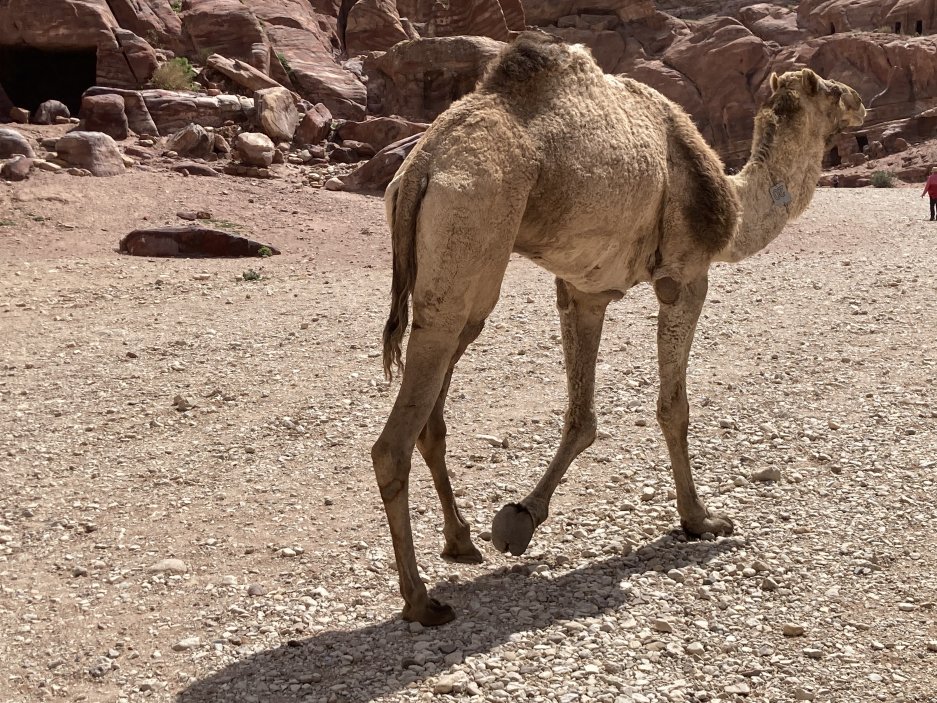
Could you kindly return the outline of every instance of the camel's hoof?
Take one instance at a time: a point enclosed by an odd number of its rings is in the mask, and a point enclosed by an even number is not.
[[[455,619],[455,611],[448,605],[440,602],[433,598],[428,598],[422,606],[413,606],[406,604],[402,612],[402,618],[407,621],[415,621],[420,623],[425,626],[438,626],[449,622]]]
[[[496,515],[492,524],[492,544],[501,552],[509,551],[514,557],[523,554],[528,546],[534,532],[535,526],[533,518],[527,509],[521,504],[511,503],[504,506]]]
[[[691,523],[681,519],[681,526],[688,537],[697,538],[706,533],[710,533],[715,536],[728,536],[732,534],[734,530],[734,525],[731,519],[724,515],[718,514],[710,514],[702,519]]]
[[[473,544],[470,543],[466,546],[460,546],[446,547],[441,554],[443,559],[450,562],[470,564],[476,564],[483,563],[484,559],[481,553]]]

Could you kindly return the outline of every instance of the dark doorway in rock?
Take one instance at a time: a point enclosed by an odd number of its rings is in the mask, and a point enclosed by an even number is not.
[[[830,28],[830,35],[832,35],[836,33],[836,31],[835,24],[831,23]]]
[[[924,24],[922,20],[918,20],[917,22],[916,20],[915,30],[917,35],[923,35],[924,31]]]
[[[901,34],[902,32],[902,23],[900,22],[896,22],[895,25],[895,33],[897,34]]]
[[[78,114],[82,93],[96,82],[96,48],[79,51],[48,51],[27,47],[0,46],[0,81],[14,105],[29,110],[31,114],[43,101],[53,99],[64,103],[74,116]]]
[[[862,134],[858,134],[856,137],[859,150],[862,152],[869,146],[869,139],[867,135]]]
[[[838,147],[833,147],[829,153],[828,153],[824,163],[824,166],[828,168],[837,166],[841,165],[841,158],[839,152]]]

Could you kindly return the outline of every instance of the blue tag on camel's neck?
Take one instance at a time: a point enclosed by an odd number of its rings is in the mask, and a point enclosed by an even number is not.
[[[788,205],[793,200],[790,194],[787,190],[785,184],[782,182],[770,187],[769,192],[774,203],[774,204],[779,206],[784,205]]]

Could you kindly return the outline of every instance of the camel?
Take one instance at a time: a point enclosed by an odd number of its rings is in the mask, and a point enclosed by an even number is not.
[[[472,93],[455,103],[435,121],[409,155],[386,190],[385,202],[393,243],[392,307],[383,334],[385,374],[402,369],[401,386],[385,426],[372,449],[373,464],[390,529],[404,604],[402,617],[431,627],[454,619],[453,608],[430,597],[418,573],[408,507],[408,482],[414,446],[430,468],[444,516],[444,559],[470,563],[483,561],[456,504],[445,461],[446,437],[444,407],[453,369],[497,303],[510,254],[518,252],[554,274],[568,387],[568,406],[559,447],[541,480],[524,499],[504,506],[492,521],[491,538],[495,548],[518,556],[525,551],[537,527],[547,519],[550,499],[572,461],[596,439],[597,423],[593,401],[596,363],[606,306],[638,283],[651,282],[659,302],[657,339],[660,383],[657,418],[669,451],[681,526],[688,536],[732,534],[732,520],[708,510],[696,492],[688,456],[686,372],[694,332],[707,291],[707,272],[713,261],[736,262],[763,249],[811,202],[827,141],[832,135],[863,122],[866,110],[854,89],[804,69],[770,77],[771,96],[756,117],[751,158],[738,176],[724,176],[723,165],[681,108],[643,83],[602,73],[586,48],[527,31],[504,50]],[[403,365],[401,348],[411,302],[413,322]]]

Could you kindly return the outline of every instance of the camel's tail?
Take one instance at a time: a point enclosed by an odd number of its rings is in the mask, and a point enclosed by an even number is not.
[[[428,154],[421,149],[419,142],[414,148],[414,154],[402,167],[403,172],[400,178],[389,187],[385,199],[392,238],[393,265],[390,312],[383,333],[383,360],[385,375],[388,380],[392,379],[394,366],[399,370],[403,369],[401,343],[409,322],[409,300],[415,284],[417,271],[415,244],[417,219],[428,181]]]

